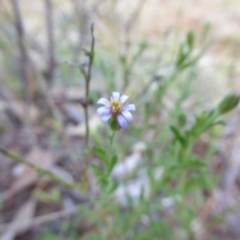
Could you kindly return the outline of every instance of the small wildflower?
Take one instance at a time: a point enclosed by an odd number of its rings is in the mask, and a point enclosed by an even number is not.
[[[104,105],[104,106],[97,109],[97,112],[101,118],[102,122],[106,123],[111,119],[110,123],[111,127],[114,126],[113,130],[117,130],[118,127],[119,129],[119,125],[122,129],[127,129],[128,127],[129,122],[131,122],[133,118],[131,112],[131,111],[135,111],[135,105],[133,104],[126,104],[126,100],[127,101],[129,97],[125,95],[121,95],[117,92],[113,92],[111,98],[110,96],[110,100],[104,98],[100,98],[96,104],[100,104]],[[116,122],[118,126],[116,128]]]

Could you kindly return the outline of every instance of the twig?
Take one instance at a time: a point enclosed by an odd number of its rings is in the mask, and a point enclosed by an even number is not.
[[[28,86],[29,81],[27,71],[28,57],[27,50],[25,46],[25,33],[23,24],[22,17],[19,5],[19,1],[17,0],[12,0],[12,4],[15,15],[15,22],[14,22],[16,30],[18,37],[18,45],[20,52],[20,75],[24,92],[26,97],[29,97],[28,88],[29,84]]]
[[[94,48],[95,44],[94,29],[94,24],[92,24],[91,27],[91,47],[89,52],[86,52],[86,54],[89,58],[89,63],[87,73],[80,65],[80,70],[83,75],[85,79],[85,103],[83,104],[85,119],[86,134],[85,139],[85,145],[88,150],[89,146],[89,114],[88,110],[89,100],[89,91],[90,87],[91,75],[92,68],[94,57]]]
[[[46,72],[46,78],[49,84],[50,84],[53,82],[55,73],[56,61],[55,51],[54,38],[54,28],[53,15],[53,11],[52,0],[45,0],[45,5],[46,23],[47,32],[48,46],[48,57],[49,55],[48,62],[48,68]]]
[[[29,77],[28,71],[29,65],[29,59],[25,41],[25,31],[23,23],[21,11],[19,5],[19,1],[17,0],[12,0],[12,5],[15,15],[15,26],[18,38],[18,45],[20,52],[20,76],[22,84],[22,89],[25,96],[27,105],[26,105],[24,110],[25,112],[25,120],[29,128],[28,131],[29,138],[31,139],[30,142],[34,144],[37,142],[36,137],[34,133],[29,114],[29,106],[31,102],[32,98],[31,89],[31,80]]]
[[[52,172],[45,169],[41,168],[21,157],[12,152],[5,149],[4,147],[0,146],[0,152],[6,156],[19,163],[21,163],[30,167],[34,169],[38,174],[42,174],[45,175],[51,179],[69,188],[75,189],[81,191],[80,187],[74,183],[68,182],[54,174]]]
[[[94,24],[91,24],[91,44],[90,51],[85,51],[85,53],[88,57],[89,58],[89,62],[87,72],[80,64],[80,70],[83,75],[83,76],[85,79],[85,101],[82,105],[84,109],[85,123],[85,146],[88,154],[89,152],[89,114],[88,110],[89,102],[89,91],[90,87],[91,75],[92,68],[94,57],[94,48],[95,44],[94,29]],[[83,183],[86,183],[82,186],[87,194],[88,188],[88,175],[87,177],[88,167],[89,164],[86,160],[86,162],[83,175],[84,180]]]

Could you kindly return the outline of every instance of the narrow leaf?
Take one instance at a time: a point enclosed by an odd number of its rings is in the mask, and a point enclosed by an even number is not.
[[[117,162],[118,159],[116,155],[114,155],[111,159],[109,164],[108,171],[111,172]]]
[[[186,144],[186,140],[175,126],[171,125],[173,126],[170,126],[170,127],[176,138],[182,145],[183,146],[187,145]]]
[[[102,160],[106,162],[107,160],[107,154],[105,150],[103,148],[95,146],[93,149],[94,153]]]

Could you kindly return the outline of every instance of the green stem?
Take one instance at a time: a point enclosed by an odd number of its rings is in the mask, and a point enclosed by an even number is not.
[[[87,102],[85,107],[84,105],[84,109],[85,123],[85,129],[86,133],[85,138],[85,144],[87,151],[89,148],[89,116],[87,104],[88,104],[88,93],[86,95],[86,100],[87,98],[86,102]],[[87,87],[86,87],[87,89],[89,88]],[[88,92],[88,90],[86,91]]]
[[[112,133],[109,137],[109,143],[110,141],[109,146],[109,159],[111,159],[112,153],[112,148],[116,133],[116,131],[112,131]]]
[[[81,192],[80,188],[74,183],[68,182],[54,174],[52,172],[37,166],[34,164],[10,151],[9,151],[4,148],[0,146],[0,152],[6,156],[10,158],[16,162],[21,163],[30,167],[34,169],[38,174],[42,174],[47,176],[51,179],[67,187],[72,189],[76,189],[80,191]]]

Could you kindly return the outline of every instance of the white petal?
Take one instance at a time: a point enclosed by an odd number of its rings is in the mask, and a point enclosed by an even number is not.
[[[123,103],[125,103],[129,97],[125,95],[122,95],[120,98],[120,102]]]
[[[102,122],[105,123],[112,117],[112,114],[110,113],[103,115],[101,117]]]
[[[135,105],[133,104],[130,104],[126,105],[123,109],[123,110],[130,111],[135,111],[136,109]]]
[[[123,130],[124,128],[124,130],[128,128],[128,123],[126,119],[125,119],[123,115],[118,115],[117,118],[120,125]]]
[[[118,92],[112,92],[112,96],[114,100],[119,101],[120,95],[120,93]]]
[[[100,98],[97,102],[97,104],[102,104],[106,106],[110,106],[110,101],[108,99],[104,98]]]
[[[110,107],[101,107],[97,109],[97,113],[101,116],[102,115],[104,115],[111,112]]]
[[[129,123],[130,122],[133,120],[133,116],[132,115],[129,111],[123,110],[121,113]]]

